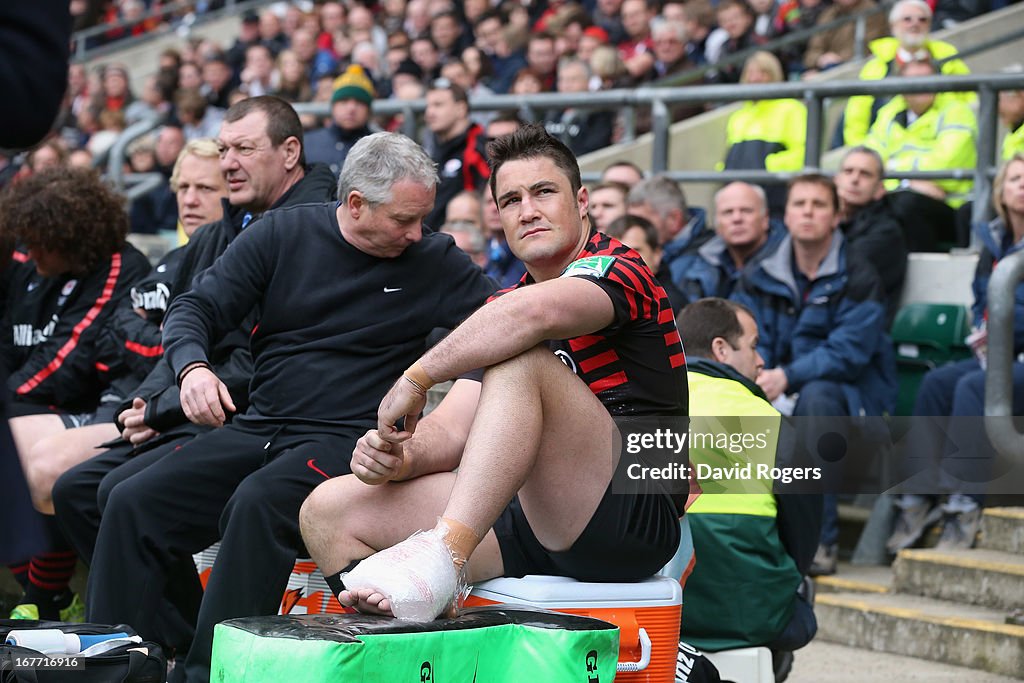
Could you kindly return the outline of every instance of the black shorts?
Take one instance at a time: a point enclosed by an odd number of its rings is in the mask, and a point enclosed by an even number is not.
[[[93,412],[76,414],[61,412],[56,413],[61,419],[66,429],[71,429],[96,424],[113,423],[115,416],[117,404],[111,403],[103,403]]]
[[[674,555],[680,539],[680,524],[675,505],[669,495],[658,490],[642,493],[613,493],[610,483],[592,518],[580,536],[568,551],[556,552],[545,549],[534,535],[517,496],[506,507],[493,527],[497,537],[503,560],[505,577],[520,577],[530,574],[566,576],[580,581],[599,582],[632,581],[644,579],[657,573]]]
[[[117,410],[117,403],[112,402],[100,404],[95,411],[78,413],[66,412],[53,406],[27,403],[12,402],[8,406],[9,418],[31,415],[54,415],[60,418],[65,428],[70,429],[96,424],[113,423]]]

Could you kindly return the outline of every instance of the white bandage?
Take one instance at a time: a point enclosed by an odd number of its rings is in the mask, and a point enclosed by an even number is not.
[[[453,603],[461,581],[450,550],[435,530],[417,532],[404,541],[364,559],[350,572],[342,574],[341,578],[347,590],[370,588],[386,596],[390,602],[392,612],[396,618],[409,621],[429,621],[441,614]]]

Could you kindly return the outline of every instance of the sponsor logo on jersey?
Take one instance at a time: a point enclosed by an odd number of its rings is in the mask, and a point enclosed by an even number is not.
[[[575,261],[569,264],[562,273],[560,277],[581,276],[590,276],[600,278],[605,276],[615,261],[615,257],[611,256],[590,256]]]

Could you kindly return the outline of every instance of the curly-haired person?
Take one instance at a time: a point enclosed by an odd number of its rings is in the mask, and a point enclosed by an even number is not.
[[[96,172],[84,169],[54,168],[28,177],[0,195],[0,234],[17,244],[3,273],[0,334],[0,371],[6,378],[10,423],[16,446],[23,463],[34,443],[61,430],[96,423],[98,429],[111,422],[110,412],[120,399],[105,400],[101,368],[96,367],[96,339],[119,300],[128,293],[130,285],[149,271],[148,259],[126,242],[128,220],[122,198],[100,180]],[[11,568],[27,591],[23,602],[38,605],[38,610],[24,617],[54,619],[70,599],[67,587],[76,559],[50,518],[50,551]],[[110,436],[97,434],[97,444]]]

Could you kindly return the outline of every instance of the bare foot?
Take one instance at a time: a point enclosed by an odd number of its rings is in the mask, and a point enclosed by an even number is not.
[[[347,607],[352,607],[361,613],[388,616],[394,616],[391,610],[390,602],[386,596],[371,587],[354,590],[345,590],[338,594],[339,603]]]

